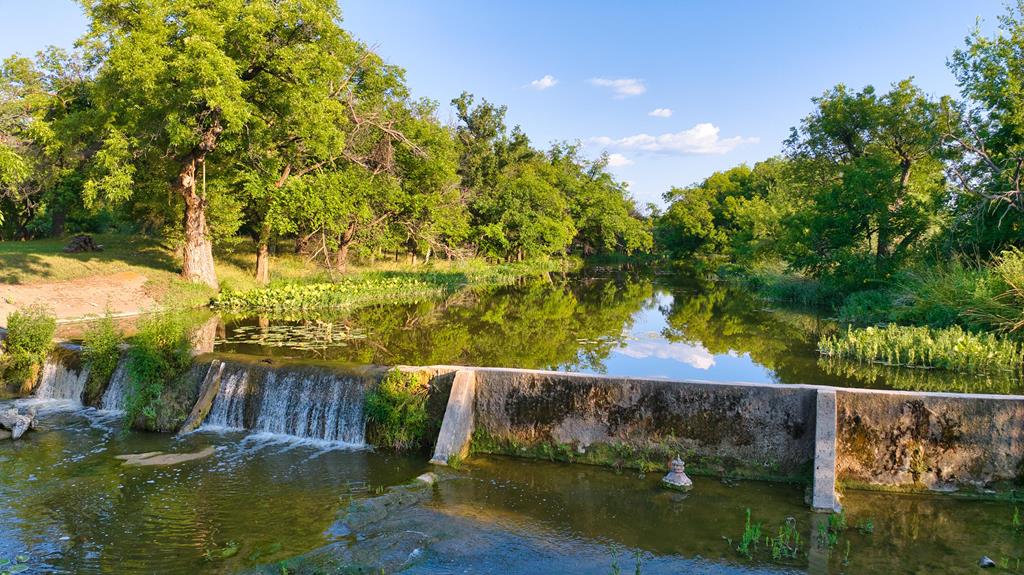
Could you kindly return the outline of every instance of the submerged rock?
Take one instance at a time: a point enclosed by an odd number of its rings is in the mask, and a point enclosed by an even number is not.
[[[124,461],[123,465],[128,466],[157,466],[172,465],[180,463],[202,459],[211,456],[215,451],[214,447],[210,446],[197,452],[191,453],[178,453],[166,454],[162,452],[149,452],[137,454],[128,454],[116,456],[116,458]]]
[[[987,556],[983,556],[979,561],[979,567],[984,568],[991,568],[996,566],[996,562]]]
[[[3,429],[0,429],[0,441],[10,439],[12,436],[11,432]]]

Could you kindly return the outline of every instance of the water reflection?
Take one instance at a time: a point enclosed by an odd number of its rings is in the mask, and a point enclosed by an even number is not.
[[[601,269],[521,281],[515,285],[459,292],[445,299],[364,307],[336,317],[275,318],[227,317],[218,350],[281,357],[303,357],[359,363],[427,365],[450,364],[580,371],[622,376],[702,380],[824,385],[1002,393],[1019,393],[1024,386],[1013,376],[979,377],[918,370],[909,375],[905,370],[866,365],[821,361],[815,347],[819,337],[837,326],[816,311],[772,307],[744,289],[679,274],[654,273],[649,270]]]

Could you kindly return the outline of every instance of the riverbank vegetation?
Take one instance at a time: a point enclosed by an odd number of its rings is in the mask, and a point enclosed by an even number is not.
[[[111,315],[107,313],[103,318],[89,325],[82,338],[82,358],[84,367],[89,370],[85,388],[83,400],[86,405],[96,405],[102,393],[116,370],[121,354],[121,346],[124,341],[124,336]]]
[[[288,278],[286,253],[330,273],[347,272],[350,266],[402,259],[413,263],[478,258],[492,262],[516,262],[539,258],[648,250],[652,243],[649,225],[622,183],[607,171],[607,158],[586,159],[576,143],[556,143],[544,150],[533,145],[522,129],[505,125],[506,108],[464,93],[450,100],[455,122],[448,126],[439,119],[449,114],[436,102],[415,98],[406,86],[404,70],[387,62],[340,27],[340,10],[334,1],[220,3],[172,0],[141,9],[103,0],[82,2],[90,27],[74,52],[49,47],[34,58],[12,55],[0,67],[0,240],[19,240],[105,232],[157,238],[167,248],[150,255],[169,259],[184,279],[217,290],[223,285],[241,289],[224,270],[227,259],[263,286],[274,276]]]
[[[820,348],[827,354],[864,360],[974,371],[1010,361],[1020,364],[1019,350],[1001,338],[1024,338],[1024,199],[1020,175],[1024,137],[1022,82],[1017,63],[1024,23],[1024,4],[1008,7],[994,36],[973,32],[948,61],[960,90],[959,97],[932,97],[907,78],[881,91],[869,85],[859,89],[839,84],[813,99],[811,112],[793,127],[781,156],[719,172],[694,185],[672,189],[663,196],[668,207],[654,219],[655,248],[676,260],[696,262],[699,268],[754,288],[773,300],[830,307],[840,320],[858,326],[898,324],[929,329],[852,330],[844,336],[821,339]]]
[[[8,318],[7,332],[2,341],[2,354],[0,354],[0,379],[9,386],[14,385],[19,387],[19,393],[24,394],[30,393],[48,353],[53,347],[53,339],[56,329],[56,322],[53,316],[40,306],[31,306],[12,313]]]
[[[184,378],[192,365],[192,354],[193,346],[190,337],[194,326],[183,314],[157,314],[140,320],[137,334],[131,340],[131,345],[127,352],[127,383],[124,400],[124,419],[127,425],[149,430],[164,431],[176,430],[187,414],[195,398],[191,383]]]

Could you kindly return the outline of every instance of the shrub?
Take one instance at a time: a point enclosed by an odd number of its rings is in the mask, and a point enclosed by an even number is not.
[[[1016,342],[990,334],[976,334],[965,331],[958,326],[939,329],[890,325],[883,328],[870,327],[861,329],[849,328],[845,335],[825,335],[819,341],[819,351],[827,356],[898,366],[935,368],[973,373],[988,373],[1002,371],[1020,371],[1024,365],[1024,353]]]
[[[108,312],[103,318],[90,326],[83,335],[83,358],[84,364],[89,370],[88,379],[86,383],[85,400],[87,404],[95,404],[115,371],[120,357],[120,345],[123,339],[123,335],[117,327],[112,316]]]
[[[853,293],[846,297],[837,312],[837,319],[841,322],[856,325],[874,325],[891,322],[893,317],[894,295],[888,290],[866,290]]]
[[[53,340],[56,329],[56,319],[45,307],[34,305],[15,311],[8,316],[7,336],[4,340],[3,378],[6,382],[19,385],[23,394],[29,393],[34,385],[41,365],[45,362],[47,355],[53,346]]]
[[[138,423],[141,417],[147,429],[161,429],[167,427],[161,423],[168,420],[168,411],[177,408],[162,401],[169,385],[178,384],[190,366],[192,358],[190,336],[191,326],[182,314],[164,314],[150,317],[140,322],[138,331],[127,354],[127,366],[128,384],[124,403],[126,423],[130,425]]]
[[[378,446],[391,448],[397,450],[406,450],[422,446],[429,426],[429,418],[427,410],[428,386],[417,374],[402,372],[396,368],[389,371],[376,388],[370,391],[366,398],[365,407],[368,421],[371,425],[371,441]]]

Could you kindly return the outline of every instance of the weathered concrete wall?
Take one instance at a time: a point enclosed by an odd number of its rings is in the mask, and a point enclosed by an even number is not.
[[[476,427],[484,442],[528,449],[544,443],[557,446],[581,460],[615,458],[620,465],[663,467],[674,454],[684,457],[689,470],[705,473],[784,478],[804,477],[813,459],[815,428],[815,390],[810,388],[737,384],[729,385],[615,378],[577,374],[498,369],[477,369]]]
[[[682,455],[690,472],[810,481],[816,478],[824,498],[832,479],[845,486],[890,489],[998,493],[1017,488],[1024,482],[1024,397],[926,393],[765,384],[738,384],[650,380],[513,369],[477,368],[474,447],[476,451],[655,469],[664,467],[671,455]],[[835,426],[818,425],[819,392],[835,394]],[[433,374],[457,368],[430,367]]]
[[[837,391],[839,457],[837,461],[837,473],[841,480],[853,485],[912,488],[945,491],[962,489],[1001,490],[1024,481],[1024,401],[1023,397],[916,393],[845,389]]]

